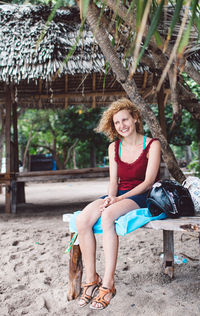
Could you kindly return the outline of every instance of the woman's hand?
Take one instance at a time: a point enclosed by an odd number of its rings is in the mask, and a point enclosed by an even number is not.
[[[100,207],[101,214],[105,209],[106,208],[111,205],[117,202],[118,202],[118,197],[113,196],[109,196],[104,199],[104,202]]]

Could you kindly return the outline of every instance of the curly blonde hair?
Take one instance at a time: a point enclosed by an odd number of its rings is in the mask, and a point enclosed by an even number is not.
[[[131,101],[126,98],[123,98],[113,102],[104,112],[99,123],[99,124],[95,130],[98,132],[102,132],[103,133],[112,141],[116,139],[117,138],[121,140],[122,136],[118,134],[115,128],[113,120],[113,116],[120,111],[125,109],[129,111],[133,118],[137,119],[136,125],[136,129],[137,133],[143,134],[143,126],[141,117],[140,113],[136,107]]]

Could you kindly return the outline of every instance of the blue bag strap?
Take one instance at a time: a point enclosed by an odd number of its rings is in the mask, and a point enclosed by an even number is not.
[[[143,142],[143,151],[146,147],[146,140],[147,136],[145,134]]]

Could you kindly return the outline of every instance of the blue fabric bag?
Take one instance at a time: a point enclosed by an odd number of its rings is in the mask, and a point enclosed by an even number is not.
[[[153,217],[148,209],[149,208],[141,208],[143,209],[139,209],[131,211],[124,215],[119,217],[115,222],[115,228],[117,235],[124,236],[129,233],[143,226],[149,222],[153,220],[159,220],[167,218],[166,214],[164,213],[159,214],[161,215],[155,216]],[[76,223],[76,219],[77,215],[82,211],[76,211],[71,218],[69,223],[70,231],[73,232],[77,233]],[[101,216],[94,225],[93,228],[93,232],[96,234],[100,234],[104,231],[102,231],[101,222]]]

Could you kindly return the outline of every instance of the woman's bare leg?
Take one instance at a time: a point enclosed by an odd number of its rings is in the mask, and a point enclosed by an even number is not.
[[[84,209],[77,217],[76,223],[77,227],[79,242],[83,260],[84,265],[86,274],[86,283],[88,283],[93,282],[96,278],[96,240],[93,232],[92,229],[93,226],[100,216],[100,212],[99,208],[102,203],[103,205],[103,201],[104,200],[100,199],[91,203],[87,206]]]
[[[105,260],[105,271],[103,281],[103,287],[107,288],[112,289],[114,282],[114,275],[116,267],[118,251],[118,237],[115,231],[114,222],[120,216],[125,214],[134,209],[140,208],[134,201],[129,199],[125,199],[110,206],[104,210],[101,216],[101,220],[103,231],[103,244]],[[101,304],[93,302],[92,305],[96,307],[101,307]],[[109,294],[105,298],[109,301],[113,295]]]

